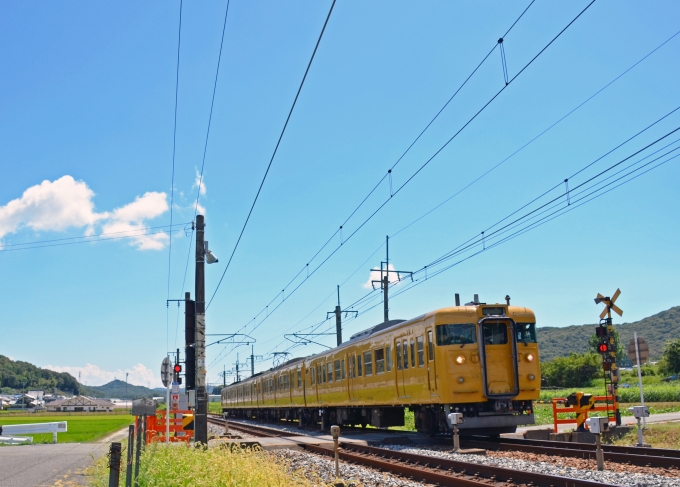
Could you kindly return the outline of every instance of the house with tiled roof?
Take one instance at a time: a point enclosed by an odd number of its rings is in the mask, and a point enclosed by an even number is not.
[[[114,408],[114,404],[110,401],[103,399],[92,398],[84,396],[76,396],[71,398],[54,401],[47,404],[46,409],[51,412],[112,412]]]

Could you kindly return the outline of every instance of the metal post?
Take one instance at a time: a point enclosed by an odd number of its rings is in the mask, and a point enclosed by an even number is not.
[[[169,426],[170,408],[170,382],[166,387],[166,413],[165,417],[166,427],[166,443],[169,443],[169,434],[170,430]],[[139,431],[138,429],[138,433],[139,435]]]
[[[643,436],[643,432],[641,426],[641,419],[639,416],[637,419],[638,433],[637,431],[638,441],[638,445],[636,445],[640,447],[644,446]]]
[[[459,434],[459,430],[457,424],[453,424],[453,451],[457,453],[460,449]]]
[[[252,378],[255,374],[254,369],[254,362],[255,358],[254,353],[254,345],[251,345],[251,376]]]
[[[636,354],[637,364],[638,382],[641,401],[641,405],[645,406],[644,399],[641,370],[641,364],[639,350],[637,332],[634,332],[634,337]],[[646,419],[647,418],[643,417],[643,428],[646,428]],[[641,435],[638,437],[641,438]]]
[[[204,215],[196,215],[196,260],[195,283],[195,313],[196,317],[195,340],[195,352],[196,368],[195,372],[196,402],[196,412],[194,421],[195,431],[195,441],[206,445],[208,440],[207,427],[207,410],[206,381],[205,334],[205,270]]]
[[[335,470],[335,478],[338,479],[340,478],[339,471],[339,455],[338,448],[340,431],[340,427],[336,425],[332,425],[330,429],[331,433],[334,443]]]
[[[596,453],[597,467],[598,471],[603,471],[604,469],[604,461],[602,448],[601,443],[601,436],[600,434],[596,434]]]
[[[110,471],[109,476],[109,487],[118,487],[119,485],[120,464],[121,456],[121,443],[117,442],[113,442],[110,446],[109,457],[109,467]]]
[[[336,328],[337,346],[340,346],[342,343],[342,333],[341,310],[340,301],[339,284],[337,287],[338,303],[335,309],[336,321]]]
[[[147,438],[147,426],[148,416],[144,415],[146,416],[142,416],[143,421],[142,434],[142,444],[144,448],[146,446]]]
[[[383,279],[384,301],[384,320],[385,322],[389,321],[388,294],[389,270],[389,236],[386,236],[386,250],[385,275]]]
[[[132,471],[133,463],[134,441],[134,425],[129,425],[128,440],[127,462],[126,475],[126,487],[132,487]]]
[[[141,421],[139,416],[137,417],[136,438],[135,464],[134,485],[136,487],[138,487],[139,483],[139,471],[140,467],[141,447]]]

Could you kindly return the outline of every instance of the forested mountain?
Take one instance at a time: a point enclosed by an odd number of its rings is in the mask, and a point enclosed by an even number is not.
[[[660,360],[666,340],[680,338],[680,305],[633,323],[615,324],[614,329],[618,330],[621,341],[625,350],[635,331],[649,344],[650,354],[650,360]],[[589,339],[595,332],[596,324],[588,324],[563,327],[538,327],[537,332],[541,361],[548,361],[557,357],[566,356],[572,353],[581,353],[595,350],[589,350]]]
[[[14,361],[0,354],[0,391],[6,393],[19,392],[23,390],[42,390],[48,393],[57,393],[69,395],[76,395],[80,394],[92,397],[124,398],[135,399],[143,397],[152,397],[158,394],[152,390],[142,386],[128,385],[123,381],[115,380],[101,386],[86,386],[81,384],[69,373],[62,373],[40,368],[30,363],[21,361]]]

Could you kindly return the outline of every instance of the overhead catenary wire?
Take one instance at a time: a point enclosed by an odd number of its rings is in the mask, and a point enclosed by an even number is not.
[[[229,268],[251,216],[274,160],[299,97],[302,89],[321,41],[334,7],[336,0],[333,0],[319,36],[298,89],[275,147],[267,167],[245,221],[224,270],[212,295],[206,307],[206,311],[212,302]]]
[[[486,103],[441,147],[414,173],[410,177],[376,209],[346,238],[318,265],[292,291],[288,292],[287,296],[291,297],[300,286],[312,275],[319,269],[346,243],[358,232],[399,192],[442,151],[480,114],[521,74],[581,16],[596,1],[593,0],[583,9],[526,64],[520,70],[517,74]],[[316,252],[315,257],[320,253],[340,230],[358,210],[370,196],[388,176],[401,158],[396,162],[373,188],[360,204],[326,242],[319,251]],[[276,300],[280,293],[278,293],[256,316],[262,314],[268,306]],[[304,271],[309,262],[297,274],[291,281],[304,272]],[[495,42],[494,46],[484,59],[488,57],[498,45]],[[519,16],[521,18],[529,7]],[[274,308],[276,309],[283,303],[281,302]],[[479,68],[479,64],[475,69],[472,74]],[[270,309],[268,316],[273,315]],[[435,118],[442,112],[442,108]],[[426,128],[435,120],[433,119]],[[423,132],[415,139],[417,140]],[[467,82],[468,77],[462,86]],[[451,101],[451,98],[444,107]],[[517,23],[518,18],[513,25]],[[411,148],[409,147],[406,152]]]

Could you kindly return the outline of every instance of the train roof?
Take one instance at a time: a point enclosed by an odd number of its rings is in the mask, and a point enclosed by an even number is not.
[[[365,338],[373,334],[399,324],[406,322],[408,320],[396,319],[383,322],[361,331],[356,333],[350,337],[349,342],[356,340]]]

